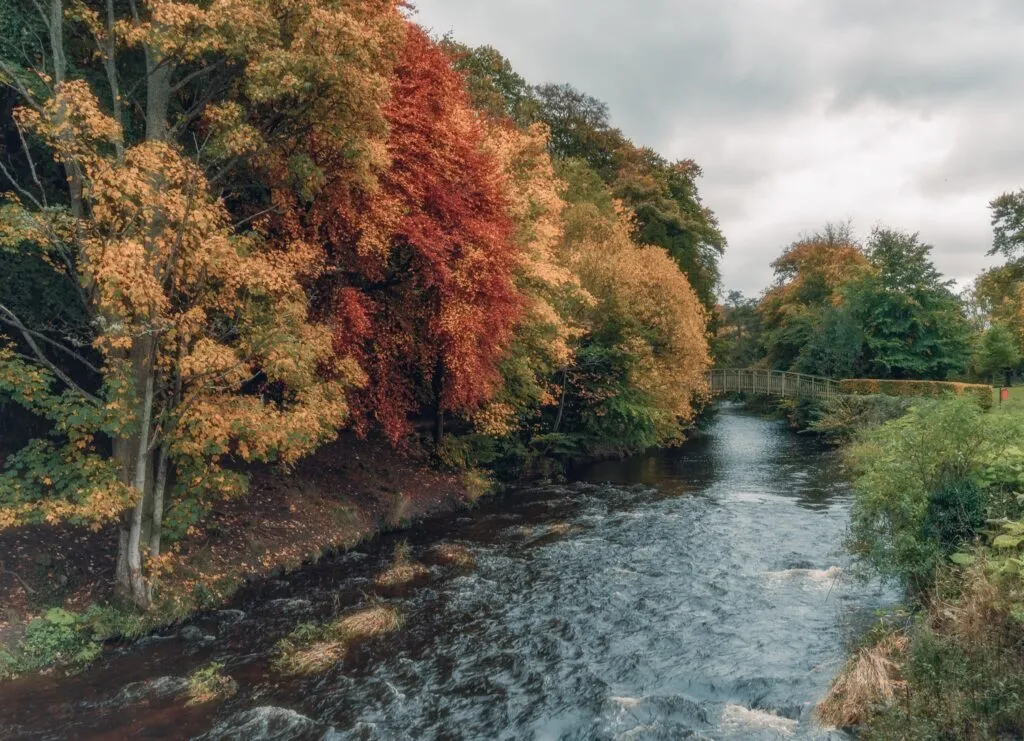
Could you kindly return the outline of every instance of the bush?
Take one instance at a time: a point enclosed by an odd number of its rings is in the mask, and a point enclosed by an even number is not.
[[[854,503],[851,514],[850,550],[883,577],[894,579],[920,592],[930,582],[933,568],[943,552],[939,540],[938,528],[953,528],[958,506],[974,510],[973,498],[978,494],[964,481],[975,477],[1000,444],[1002,428],[997,417],[985,415],[976,403],[960,398],[914,406],[906,415],[865,433],[847,455],[854,474]],[[952,530],[942,530],[946,538]],[[965,511],[964,517],[975,517]]]
[[[3,651],[0,655],[0,678],[8,678],[24,673],[37,671],[53,665],[77,668],[85,665],[97,658],[101,651],[101,644],[94,639],[86,619],[81,615],[58,608],[52,608],[42,616],[31,621],[27,627],[22,641],[14,651]]]
[[[979,480],[988,492],[989,516],[998,519],[1024,520],[1024,450],[1013,443],[1024,438],[1024,430],[1020,429],[1024,424],[1015,427],[1012,423],[1021,420],[1016,414],[999,415],[1005,429],[1004,436],[1007,444],[992,455],[979,474]]]
[[[946,396],[966,396],[973,399],[984,409],[990,409],[993,404],[993,388],[988,385],[953,382],[905,380],[853,379],[840,380],[841,393],[865,395],[878,394],[900,397],[923,397],[940,398]]]
[[[943,585],[912,633],[909,649],[900,671],[906,683],[905,691],[872,708],[857,737],[869,741],[907,740],[914,741],[982,741],[1021,737],[1024,732],[1024,647],[1020,623],[1009,615],[1005,588],[993,582],[984,562],[964,572],[947,573],[939,582]]]
[[[964,544],[972,542],[977,531],[985,524],[986,498],[984,490],[972,479],[963,479],[945,485],[930,494],[923,524],[922,538],[928,542],[934,542],[942,555],[947,557],[956,551]]]
[[[876,428],[885,423],[905,415],[912,403],[910,399],[883,395],[861,395],[846,394],[825,400],[821,415],[809,425],[809,430],[827,437],[836,442],[850,442],[859,434],[867,430]]]
[[[89,664],[101,654],[103,642],[113,639],[138,637],[154,626],[152,616],[113,606],[93,604],[80,614],[56,606],[29,623],[19,644],[11,650],[0,648],[0,680],[5,679],[55,666],[77,670]]]

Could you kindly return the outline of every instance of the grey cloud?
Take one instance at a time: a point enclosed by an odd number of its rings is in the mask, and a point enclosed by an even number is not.
[[[903,213],[893,199],[907,197],[905,226],[929,235],[940,267],[960,279],[983,266],[976,246],[988,243],[986,201],[1006,188],[1024,186],[1024,145],[1016,130],[1024,116],[1024,102],[1018,103],[1020,80],[1024,78],[1024,2],[1017,0],[676,0],[419,0],[418,21],[438,34],[450,30],[464,42],[497,46],[530,82],[568,82],[610,104],[613,122],[637,143],[650,145],[669,156],[695,158],[706,170],[701,187],[707,204],[718,213],[731,248],[723,266],[726,285],[749,290],[770,280],[769,261],[799,233],[835,217],[836,205],[827,198],[828,173],[846,162],[821,162],[823,181],[803,194],[776,195],[789,173],[805,174],[816,165],[796,156],[784,143],[800,136],[807,120],[827,128],[831,122],[853,122],[879,108],[910,118],[925,116],[950,124],[949,152],[937,165],[908,163],[901,172],[864,172],[853,159],[848,164],[864,182],[859,198],[853,193],[850,214],[865,229],[880,216],[870,210],[886,208],[884,216]],[[948,228],[948,199],[978,198],[977,209],[959,229]],[[907,185],[897,194],[890,186],[893,179]],[[748,146],[729,148],[730,140],[746,140]]]
[[[917,184],[926,196],[940,197],[953,195],[966,191],[981,191],[987,201],[1005,191],[1024,187],[1024,137],[1020,136],[1021,122],[1024,118],[1024,106],[1018,105],[1015,110],[994,111],[978,111],[973,118],[973,125],[963,130],[953,142],[953,148],[938,167],[921,174]]]

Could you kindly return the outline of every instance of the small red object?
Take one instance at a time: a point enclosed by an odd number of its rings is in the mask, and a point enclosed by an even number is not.
[[[1007,401],[1009,396],[1009,389],[1003,386],[1000,390],[1000,402]]]

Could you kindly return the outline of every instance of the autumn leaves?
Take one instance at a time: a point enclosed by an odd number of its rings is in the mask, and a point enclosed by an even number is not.
[[[568,121],[590,99],[565,87],[508,91],[531,104],[510,118],[486,100],[504,95],[486,75],[474,79],[455,45],[433,41],[389,0],[152,2],[140,6],[86,3],[70,11],[54,0],[57,13],[42,22],[30,12],[12,17],[27,28],[45,25],[50,45],[2,58],[3,81],[19,102],[3,126],[0,259],[25,261],[74,298],[29,326],[40,307],[0,295],[0,393],[48,421],[45,433],[10,455],[0,479],[0,527],[38,520],[120,521],[119,589],[136,604],[150,605],[164,523],[183,533],[216,500],[246,491],[239,464],[258,460],[291,464],[348,425],[362,431],[379,427],[396,445],[409,441],[415,418],[431,419],[440,445],[449,419],[460,438],[504,449],[584,451],[602,447],[633,449],[678,440],[703,391],[708,358],[705,305],[716,274],[713,255],[724,243],[692,184],[697,172],[634,147],[600,116],[582,115],[590,134]],[[691,265],[703,291],[699,299],[680,265]],[[656,246],[642,246],[640,233],[668,235]]]

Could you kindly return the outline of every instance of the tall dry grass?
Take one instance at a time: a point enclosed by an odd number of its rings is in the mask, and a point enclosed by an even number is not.
[[[904,634],[889,634],[876,644],[861,648],[847,663],[834,681],[827,695],[819,704],[816,709],[819,720],[824,724],[841,728],[856,726],[865,722],[873,708],[893,702],[899,693],[905,691],[907,683],[903,680],[900,668],[901,658],[909,644],[909,639]]]

